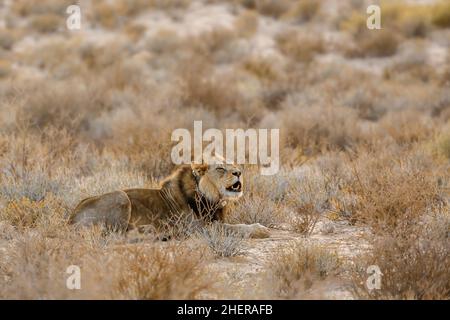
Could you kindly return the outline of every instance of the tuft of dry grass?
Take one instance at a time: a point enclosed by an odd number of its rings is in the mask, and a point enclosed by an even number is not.
[[[37,2],[25,0],[18,0],[13,2],[12,7],[12,11],[22,16],[27,16],[39,14],[51,14],[64,15],[66,8],[74,2],[70,0],[44,0]]]
[[[355,167],[354,172],[356,179],[353,183],[352,192],[360,199],[356,214],[357,218],[369,224],[375,232],[388,232],[395,229],[401,225],[411,225],[416,223],[416,219],[428,212],[430,208],[440,203],[442,190],[438,183],[440,173],[425,155],[419,152],[401,160],[403,152],[397,152],[393,154],[389,152],[372,159],[364,157],[365,164],[360,167]],[[383,168],[382,171],[376,168]]]
[[[53,14],[42,14],[34,17],[32,21],[30,27],[34,30],[44,33],[49,33],[57,31],[60,26],[62,26],[63,19],[59,15]]]
[[[291,4],[289,0],[278,0],[280,1],[272,0],[260,0],[258,1],[254,1],[254,4],[247,4],[247,8],[249,6],[256,8],[256,9],[260,14],[265,15],[276,18],[278,18],[285,14],[289,9]]]
[[[204,228],[200,231],[199,235],[202,240],[206,242],[206,243],[214,254],[219,257],[231,257],[239,255],[242,251],[242,242],[244,238],[244,235],[238,234],[218,224],[214,224]]]
[[[435,5],[432,12],[432,20],[433,24],[439,27],[444,28],[449,28],[450,26],[450,5],[448,2],[442,1],[441,2]]]
[[[321,4],[319,1],[309,0],[299,0],[294,3],[289,11],[285,14],[285,18],[291,19],[299,23],[303,23],[311,21],[320,11]]]
[[[202,294],[212,289],[214,282],[211,273],[207,272],[206,266],[207,256],[204,248],[192,247],[187,245],[173,244],[165,246],[135,247],[125,248],[119,253],[118,257],[121,261],[117,261],[109,268],[112,272],[116,271],[112,286],[112,294],[113,298],[142,299],[196,299],[201,298]]]
[[[349,57],[386,57],[394,55],[397,51],[399,40],[397,36],[391,32],[384,30],[376,30],[372,32],[367,32],[360,36],[356,40],[356,47],[350,49],[345,53]]]
[[[448,269],[450,265],[449,238],[448,230],[450,226],[448,212],[438,212],[435,216],[430,216],[424,221],[418,221],[414,226],[402,227],[397,228],[394,232],[375,239],[372,251],[359,259],[352,274],[353,284],[353,290],[357,297],[366,299],[447,299],[450,294],[450,281],[448,275]],[[372,264],[379,267],[382,274],[381,279],[381,288],[369,290],[366,285],[367,274],[365,269]]]
[[[288,246],[276,253],[275,257],[268,263],[268,281],[271,282],[271,291],[270,293],[273,297],[285,299],[298,299],[302,297],[308,297],[312,289],[324,282],[324,281],[337,275],[340,269],[341,263],[337,255],[319,246],[309,244],[305,242],[299,242]]]
[[[7,50],[10,50],[13,46],[17,39],[17,38],[14,31],[9,29],[0,29],[0,48]]]
[[[281,52],[292,59],[296,62],[308,63],[312,62],[315,56],[316,55],[324,52],[325,48],[324,43],[321,37],[314,36],[310,34],[293,31],[289,31],[287,32],[281,33],[276,37],[277,45]]]
[[[0,59],[0,78],[5,77],[6,77],[11,74],[12,70],[12,66],[10,61],[6,60]]]
[[[234,24],[235,29],[239,36],[244,37],[251,37],[257,32],[259,24],[259,17],[258,15],[255,11],[247,10],[239,14],[236,18]]]

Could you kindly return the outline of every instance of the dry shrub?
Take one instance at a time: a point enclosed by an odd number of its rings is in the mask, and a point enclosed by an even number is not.
[[[297,62],[308,63],[312,62],[314,58],[317,54],[323,53],[325,49],[323,40],[320,36],[296,31],[290,31],[280,33],[275,39],[279,49],[282,53]]]
[[[99,299],[103,298],[122,299],[190,299],[199,298],[215,289],[213,276],[206,267],[209,257],[207,248],[196,243],[173,243],[167,244],[155,243],[132,245],[126,243],[126,239],[119,235],[106,233],[98,228],[77,231],[61,228],[53,237],[48,237],[44,234],[33,232],[17,235],[5,250],[0,251],[0,284],[1,282],[0,296],[4,298],[35,299]],[[72,265],[80,266],[81,275],[81,290],[70,290],[66,287],[67,267]]]
[[[62,25],[63,21],[63,20],[60,15],[52,14],[42,14],[36,16],[32,19],[30,27],[33,29],[43,33],[49,33],[57,31],[60,26]]]
[[[46,157],[49,155],[42,152],[42,165],[38,166],[32,162],[30,164],[26,163],[26,159],[21,163],[15,163],[13,162],[16,157],[11,157],[11,161],[4,161],[4,173],[1,179],[0,193],[6,201],[19,200],[25,198],[31,201],[40,201],[44,199],[47,193],[60,194],[65,190],[63,182],[56,175],[56,170],[53,171],[53,177],[50,172],[52,169],[52,161]],[[25,150],[22,154],[22,157],[28,157],[30,156],[29,150]]]
[[[447,212],[441,212],[425,221],[416,221],[415,225],[406,228],[402,227],[398,228],[394,232],[375,239],[371,252],[365,256],[360,257],[352,274],[353,284],[353,291],[358,298],[383,299],[448,299],[450,295],[450,279],[448,273],[450,265],[450,247],[449,234],[450,220]],[[365,269],[372,264],[379,267],[382,274],[381,279],[381,288],[370,290],[366,287],[366,280],[368,276]]]
[[[355,214],[357,219],[369,224],[374,232],[388,232],[397,228],[402,225],[407,226],[415,224],[418,218],[426,213],[434,206],[442,202],[442,189],[437,182],[445,177],[445,173],[439,171],[435,164],[423,152],[402,150],[403,151],[390,151],[376,154],[370,153],[359,159],[359,166],[354,167],[355,180],[350,188],[352,193],[356,194],[359,199]]]
[[[159,111],[157,110],[151,111],[147,109],[129,113],[120,113],[112,119],[105,120],[108,125],[112,125],[112,132],[110,138],[105,141],[109,146],[111,151],[116,155],[120,155],[128,160],[128,165],[135,170],[143,173],[143,175],[149,178],[162,178],[168,175],[174,167],[170,155],[170,151],[173,145],[170,139],[172,130],[176,127],[176,119],[172,117],[172,123],[168,123],[169,119],[161,117],[158,123],[154,123],[153,118]]]
[[[55,229],[61,227],[65,222],[65,216],[68,211],[66,207],[53,195],[49,194],[46,198],[38,201],[34,201],[27,198],[18,199],[9,201],[4,208],[0,209],[0,214],[1,220],[6,221],[11,225],[15,227],[19,230],[22,230],[28,228],[34,228],[39,226],[43,228],[47,231],[55,231]]]
[[[267,270],[270,291],[269,295],[272,297],[286,299],[298,299],[303,297],[307,297],[311,298],[311,290],[317,288],[328,279],[333,277],[338,274],[341,263],[337,255],[317,245],[312,245],[302,241],[287,245],[280,249],[267,265],[268,271]]]
[[[6,77],[10,75],[12,71],[12,65],[10,61],[6,60],[0,59],[0,78],[2,78]]]
[[[143,11],[144,11],[152,6],[152,1],[144,0],[120,0],[116,2],[117,10],[118,14],[121,16],[133,16]]]
[[[150,2],[153,7],[161,10],[180,9],[185,9],[190,6],[191,1],[189,0],[151,0]],[[148,2],[150,1],[146,1],[144,2]]]
[[[181,240],[186,240],[194,236],[202,233],[205,226],[205,221],[196,216],[192,210],[187,212],[172,212],[171,217],[166,221],[164,221],[160,228],[155,231],[158,237],[164,240],[173,239],[183,241]]]
[[[431,28],[431,12],[432,6],[424,4],[420,4],[406,3],[402,1],[384,1],[381,6],[381,13],[383,29],[386,29],[393,33],[400,34],[407,37],[425,37]],[[377,30],[367,30],[366,23],[367,16],[359,11],[354,11],[349,17],[342,22],[341,28],[350,32],[357,38],[361,39],[370,35],[370,33],[377,32]]]
[[[445,159],[450,159],[450,134],[448,129],[445,129],[436,136],[430,143],[430,147],[432,152],[436,155],[444,158]]]
[[[376,30],[370,31],[370,30],[357,37],[356,42],[356,47],[349,49],[345,54],[349,57],[386,57],[394,55],[397,51],[399,40],[395,33],[385,30]]]
[[[314,166],[304,165],[306,166],[291,170],[291,180],[289,184],[289,191],[286,197],[286,203],[292,211],[292,215],[290,216],[289,223],[295,231],[303,235],[308,236],[313,232],[321,214],[327,206],[328,200],[335,192],[336,186],[327,185],[327,182],[323,173],[318,170]]]
[[[0,262],[0,283],[2,283],[0,291],[0,296],[4,298],[27,299],[63,299],[76,298],[79,290],[68,290],[66,286],[66,279],[68,275],[65,270],[71,265],[78,265],[83,269],[83,261],[87,253],[94,255],[98,254],[97,250],[92,248],[88,252],[89,244],[86,239],[80,238],[76,239],[66,230],[60,228],[57,238],[48,237],[44,234],[33,232],[26,233],[22,235],[18,234],[5,250],[0,252],[1,257]],[[82,277],[85,275],[82,270]]]
[[[233,56],[230,51],[233,44],[237,38],[238,34],[236,30],[224,27],[217,27],[212,29],[185,39],[185,46],[197,56],[202,59],[213,60],[219,62],[224,62],[221,60],[227,60],[232,59],[228,56]]]
[[[450,5],[448,2],[442,1],[441,2],[436,4],[433,9],[432,14],[432,20],[433,24],[439,27],[444,28],[449,28],[450,26]]]
[[[45,0],[39,1],[19,0],[15,0],[12,5],[12,11],[22,16],[26,16],[38,14],[56,14],[61,15],[65,14],[65,9],[75,1],[69,0]]]
[[[33,128],[40,129],[54,127],[67,130],[69,132],[79,132],[88,128],[89,123],[89,119],[93,117],[93,113],[99,114],[100,111],[98,107],[94,107],[96,101],[95,97],[96,93],[92,90],[75,83],[61,82],[63,83],[55,83],[51,86],[47,84],[43,84],[35,85],[35,90],[32,95],[25,95],[26,104],[18,111],[18,120],[24,123],[29,123]],[[26,88],[29,90],[33,88]]]
[[[209,247],[214,254],[219,257],[231,257],[239,255],[242,251],[242,243],[244,236],[222,226],[219,224],[215,223],[211,225],[204,228],[199,232],[199,236]]]
[[[125,298],[130,299],[198,299],[213,287],[214,281],[206,267],[207,255],[205,248],[183,244],[172,243],[164,246],[155,245],[149,246],[140,246],[125,248],[116,257],[115,265],[111,266],[109,270],[116,270],[112,286],[112,297],[121,299]]]
[[[311,202],[301,204],[297,204],[295,211],[295,215],[292,220],[291,224],[296,232],[307,236],[311,234],[314,230],[317,223],[320,217],[320,213],[318,212],[316,204]]]
[[[360,13],[361,12],[353,11],[348,17],[341,22],[339,26],[341,30],[348,32],[354,36],[356,37],[359,36],[364,33],[367,29],[367,16]]]
[[[199,61],[191,61],[189,65],[184,65],[180,73],[182,82],[181,85],[183,103],[188,106],[199,107],[203,107],[208,110],[218,113],[225,113],[234,110],[241,101],[241,97],[234,82],[230,79],[224,77],[215,76],[211,67],[206,64]]]
[[[414,4],[410,4],[400,1],[398,2],[387,3],[383,4],[381,14],[385,21],[387,21],[388,25],[391,30],[397,30],[407,37],[425,37],[430,27],[430,19],[432,6],[428,5]]]
[[[254,5],[253,5],[256,9],[258,11],[263,15],[269,16],[274,18],[278,18],[285,14],[289,9],[291,4],[292,3],[288,0],[256,0]]]
[[[408,54],[402,56],[399,61],[385,68],[383,72],[383,79],[397,79],[402,82],[411,81],[419,81],[423,83],[429,83],[439,78],[439,76],[434,68],[427,63],[427,58],[426,49],[421,42],[419,45],[414,46]]]
[[[242,68],[246,71],[257,77],[259,80],[269,82],[276,81],[281,76],[279,72],[273,62],[268,59],[261,57],[256,56],[254,57],[249,57],[243,61]]]
[[[280,222],[281,218],[280,213],[280,205],[275,202],[262,198],[251,197],[246,195],[246,197],[240,201],[233,209],[232,213],[227,219],[232,223],[241,223],[248,224],[259,223],[265,226],[270,227],[275,225]]]
[[[17,39],[17,37],[14,31],[9,29],[0,29],[0,48],[7,50],[10,50],[13,46]]]
[[[404,35],[408,37],[425,37],[430,29],[430,11],[427,7],[421,6],[411,7],[411,8],[403,13],[398,20],[399,28]]]
[[[125,28],[125,33],[129,36],[131,40],[136,42],[137,41],[144,35],[147,29],[145,25],[130,23],[132,24],[128,24]]]
[[[349,97],[343,102],[351,108],[357,110],[359,118],[372,121],[376,121],[380,119],[386,112],[386,108],[378,102],[380,94],[374,87],[370,87],[366,88],[359,88],[354,91],[349,91]]]
[[[118,27],[123,20],[120,16],[120,9],[116,4],[102,1],[100,2],[96,2],[93,6],[93,10],[92,15],[95,22],[100,24],[103,28],[112,29]]]
[[[257,32],[259,24],[259,17],[258,15],[255,11],[247,10],[239,14],[236,18],[234,22],[234,26],[237,33],[242,37],[251,37]]]
[[[401,145],[414,143],[415,142],[422,141],[430,137],[434,133],[433,123],[430,117],[419,112],[413,109],[405,109],[407,110],[392,111],[384,116],[380,121],[380,129],[394,139],[396,143]]]
[[[320,1],[310,0],[300,0],[295,2],[297,3],[292,5],[291,9],[285,14],[286,18],[294,20],[295,22],[302,23],[311,21],[318,13],[320,9],[321,5]]]
[[[306,155],[313,155],[319,152],[327,150],[345,150],[350,148],[359,142],[363,141],[364,137],[359,127],[355,125],[357,117],[356,113],[353,109],[337,106],[323,107],[314,103],[308,106],[298,105],[293,98],[293,102],[288,103],[293,105],[285,108],[279,116],[283,123],[284,131],[282,138],[286,139],[288,146],[297,147],[301,148]]]

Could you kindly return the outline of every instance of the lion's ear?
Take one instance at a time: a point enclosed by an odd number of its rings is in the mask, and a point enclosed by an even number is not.
[[[204,175],[208,169],[208,165],[206,164],[191,164],[191,168],[194,175],[194,176],[199,177]]]

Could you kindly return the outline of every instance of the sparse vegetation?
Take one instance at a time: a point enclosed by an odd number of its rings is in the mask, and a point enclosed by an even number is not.
[[[0,30],[0,298],[53,299],[118,299],[291,298],[449,299],[449,172],[450,146],[449,45],[450,9],[447,1],[382,1],[382,30],[367,30],[365,3],[360,0],[343,0],[331,8],[326,1],[298,0],[243,0],[227,1],[145,0],[96,1],[83,9],[82,32],[65,31],[65,8],[74,1],[48,0],[38,1],[16,0],[0,7],[0,16],[5,18]],[[261,224],[271,229],[272,239],[254,239],[231,233],[216,224],[206,226],[191,212],[181,212],[159,230],[150,226],[121,235],[101,228],[76,229],[66,223],[69,213],[82,198],[121,189],[154,187],[173,170],[171,134],[175,128],[192,128],[194,120],[203,120],[203,128],[280,128],[280,173],[263,177],[256,166],[244,165],[244,195],[225,218],[230,223]],[[83,273],[82,290],[66,290],[64,278],[67,265],[79,265]],[[367,265],[378,265],[383,273],[382,290],[369,292],[365,286]],[[336,296],[328,294],[338,287]]]
[[[272,293],[275,297],[287,299],[295,299],[313,297],[312,288],[330,277],[334,276],[338,273],[340,266],[340,262],[337,255],[319,246],[312,245],[302,242],[291,244],[291,245],[281,250],[273,261],[269,262],[268,269],[268,279],[273,281]]]

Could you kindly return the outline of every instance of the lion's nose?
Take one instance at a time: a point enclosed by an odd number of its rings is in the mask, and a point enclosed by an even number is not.
[[[235,176],[240,177],[241,173],[240,171],[234,171],[232,174]]]

